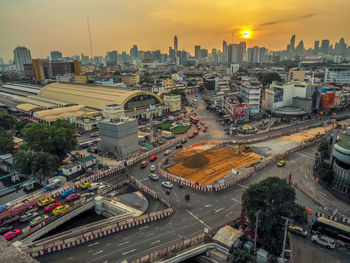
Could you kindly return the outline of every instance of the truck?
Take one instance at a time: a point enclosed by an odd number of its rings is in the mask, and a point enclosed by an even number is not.
[[[173,137],[173,133],[169,131],[162,131],[161,133],[162,137],[166,138],[167,139],[172,139]]]

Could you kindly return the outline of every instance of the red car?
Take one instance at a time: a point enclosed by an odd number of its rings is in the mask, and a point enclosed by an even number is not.
[[[157,156],[153,156],[150,158],[150,162],[152,162],[156,160],[157,158]]]
[[[203,128],[203,132],[206,132],[208,130],[204,129]]]
[[[4,239],[8,241],[16,237],[22,233],[23,232],[19,229],[14,229],[16,230],[12,230],[4,234],[3,237],[6,238]]]
[[[140,122],[137,124],[141,125],[145,125],[147,123],[143,122]]]
[[[80,197],[80,193],[74,193],[66,197],[66,202],[69,202],[79,198]]]
[[[74,133],[73,136],[78,137],[80,137],[83,136],[79,133]]]
[[[196,136],[193,134],[188,137],[191,139],[195,137]]]
[[[56,203],[52,203],[48,205],[44,208],[45,212],[49,212],[57,207],[63,205],[59,202],[54,202]]]

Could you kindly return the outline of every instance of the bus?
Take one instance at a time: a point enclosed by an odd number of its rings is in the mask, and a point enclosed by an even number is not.
[[[199,121],[199,119],[195,118],[197,117],[191,116],[189,117],[190,121],[191,122],[195,124],[197,124]]]
[[[323,234],[332,238],[340,240],[346,243],[350,243],[350,226],[345,225],[322,217],[317,217],[314,221],[312,225],[312,231]]]
[[[12,222],[14,218],[18,217],[23,214],[30,209],[36,206],[36,202],[32,201],[29,201],[22,205],[8,210],[2,210],[5,211],[1,213],[0,216],[0,226],[2,226],[5,224],[10,223]]]

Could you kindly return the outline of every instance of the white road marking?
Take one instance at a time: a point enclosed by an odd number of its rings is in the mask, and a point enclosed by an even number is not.
[[[205,205],[206,208],[208,208],[212,206],[213,205]]]
[[[147,237],[154,235],[154,233],[152,233],[150,234],[144,236]]]
[[[96,242],[94,243],[87,246],[89,247],[99,244],[99,242]]]
[[[227,214],[224,216],[226,217],[233,213],[234,212],[231,212]]]
[[[90,250],[88,250],[88,252],[92,252],[94,250],[92,249]]]
[[[241,201],[234,198],[231,198],[232,200],[237,202],[241,203]]]
[[[145,227],[141,227],[140,230],[150,227],[151,226],[143,226]]]
[[[244,188],[248,188],[248,187],[237,183],[236,185],[237,185]]]
[[[162,241],[158,240],[157,241],[150,243],[153,245]]]
[[[186,209],[187,212],[201,223],[205,226],[210,229],[212,229],[212,228],[199,218],[190,211]]]
[[[91,255],[97,255],[104,252],[102,251],[104,250],[99,250],[101,251],[96,252],[93,254]]]
[[[133,252],[137,249],[135,249],[122,253],[122,255],[125,255]]]
[[[130,243],[129,242],[131,241],[126,241],[128,242],[124,242],[117,245],[120,246]]]
[[[126,240],[133,236],[138,234],[142,234],[144,232],[141,231],[139,231],[135,233],[123,239],[125,239]]]
[[[215,213],[217,213],[225,208],[221,208],[219,209],[214,209],[215,211]]]

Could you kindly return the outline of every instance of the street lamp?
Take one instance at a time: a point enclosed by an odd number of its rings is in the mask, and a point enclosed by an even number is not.
[[[254,253],[256,256],[256,247],[257,237],[258,221],[259,215],[261,212],[261,210],[258,210],[255,214],[256,218],[255,229],[254,246]]]

